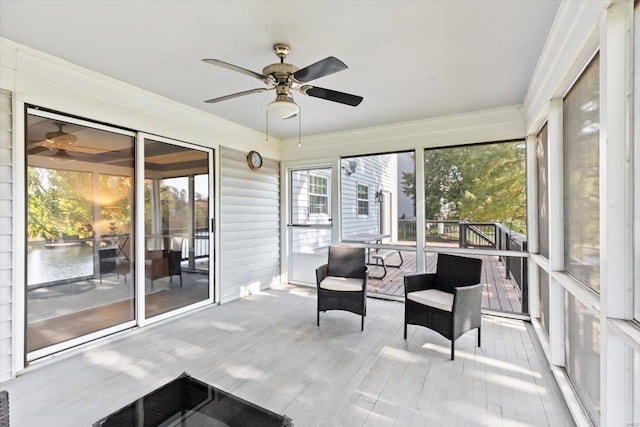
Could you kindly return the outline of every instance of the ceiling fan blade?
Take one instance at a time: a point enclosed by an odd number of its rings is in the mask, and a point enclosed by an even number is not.
[[[202,61],[210,64],[215,65],[234,71],[256,78],[266,83],[270,82],[270,77],[229,63],[220,60],[214,59],[202,59]]]
[[[319,98],[352,106],[357,106],[363,101],[363,97],[346,93],[323,88],[306,85],[300,88],[300,92],[306,95],[313,97]]]
[[[257,89],[253,89],[232,94],[216,98],[210,99],[203,102],[210,103],[215,103],[247,95],[255,93],[259,93],[264,92],[272,89],[264,88],[255,88]]]
[[[49,151],[53,151],[48,147],[40,145],[37,145],[33,146],[27,150],[27,153],[31,155],[35,155],[39,154],[43,152]]]
[[[336,58],[331,56],[324,59],[299,70],[294,73],[293,74],[294,79],[300,82],[308,82],[343,70],[349,68],[343,62]]]

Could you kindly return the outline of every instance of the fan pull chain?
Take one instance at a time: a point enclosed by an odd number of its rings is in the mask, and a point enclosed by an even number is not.
[[[301,145],[301,111],[300,107],[298,112],[299,124],[298,141],[298,146],[300,149]]]
[[[269,139],[269,113],[267,109],[266,111],[266,140],[268,143]]]

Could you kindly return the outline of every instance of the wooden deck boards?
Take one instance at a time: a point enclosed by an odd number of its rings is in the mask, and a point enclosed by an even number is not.
[[[491,310],[522,313],[519,288],[509,279],[505,278],[505,269],[504,265],[497,256],[479,256],[483,261],[483,271],[482,282],[484,286],[482,306]],[[383,269],[379,266],[374,265],[370,266],[370,275],[368,281],[368,292],[400,297],[404,297],[404,275],[416,274],[416,252],[408,251],[402,251],[404,262],[400,268],[387,267],[387,275],[382,279],[377,279],[373,276],[381,276]],[[437,253],[427,253],[427,271],[432,272],[436,271]],[[395,263],[399,258],[395,256],[388,259],[388,263]]]
[[[332,311],[322,314],[320,327],[316,326],[316,297],[314,288],[286,286],[281,289],[263,292],[219,306],[213,306],[144,329],[118,335],[116,339],[100,343],[43,364],[2,385],[10,393],[12,426],[72,426],[89,425],[184,372],[263,407],[291,417],[295,426],[492,426],[499,425],[528,426],[574,426],[570,414],[549,369],[531,326],[521,321],[483,315],[482,348],[476,347],[476,332],[469,332],[456,341],[456,361],[449,361],[449,341],[427,328],[410,326],[408,340],[402,339],[403,304],[369,298],[364,332],[360,331],[360,318],[348,312]]]

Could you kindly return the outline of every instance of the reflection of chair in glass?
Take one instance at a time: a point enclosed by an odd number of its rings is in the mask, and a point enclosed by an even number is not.
[[[182,255],[182,246],[183,238],[179,237],[171,239],[171,249],[157,250],[147,250],[146,255],[145,266],[146,278],[150,280],[152,288],[156,279],[169,276],[172,283],[173,275],[180,275],[180,286],[182,287],[181,261]]]
[[[124,275],[125,284],[127,279],[127,275],[130,271],[130,267],[129,263],[125,263],[120,260],[117,255],[117,248],[112,247],[110,248],[102,248],[98,250],[99,258],[99,270],[100,283],[104,275],[114,273],[112,274],[117,274],[118,279],[121,274]]]
[[[173,275],[178,275],[180,278],[180,285],[182,288],[182,273],[181,269],[182,251],[184,238],[180,237],[173,237],[171,241],[171,248],[169,251],[169,269],[170,281],[172,282]]]
[[[317,323],[319,327],[320,312],[330,310],[345,310],[361,315],[361,331],[364,327],[364,317],[366,313],[366,291],[368,271],[366,265],[365,249],[334,246],[329,246],[328,263],[323,265],[316,269],[317,287]]]
[[[477,328],[478,332],[478,347],[480,347],[482,284],[481,285],[482,260],[478,259],[442,254],[438,254],[437,267],[436,273],[410,275],[404,277],[405,291],[405,309],[404,338],[407,339],[407,324],[423,326],[432,329],[451,341],[451,360],[454,360],[454,343],[456,339],[468,331]]]
[[[148,280],[150,280],[152,289],[153,289],[154,280],[164,277],[169,276],[169,265],[168,250],[149,250],[146,252],[145,267],[145,275]]]

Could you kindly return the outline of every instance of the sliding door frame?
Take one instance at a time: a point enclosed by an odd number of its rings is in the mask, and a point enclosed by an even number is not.
[[[217,236],[214,218],[216,193],[216,189],[214,185],[214,158],[215,152],[213,148],[204,147],[173,139],[142,132],[138,132],[136,144],[136,207],[136,225],[135,234],[137,243],[136,250],[136,259],[145,261],[145,248],[143,242],[145,243],[144,208],[145,153],[144,148],[146,139],[179,146],[203,152],[208,154],[209,184],[208,206],[209,216],[209,267],[208,271],[209,289],[209,295],[207,299],[147,318],[145,312],[145,286],[139,286],[146,282],[144,264],[138,262],[135,271],[137,287],[136,292],[136,311],[137,325],[141,327],[173,317],[201,307],[213,304],[218,294],[216,291],[215,270],[217,251],[214,252],[216,236]]]

